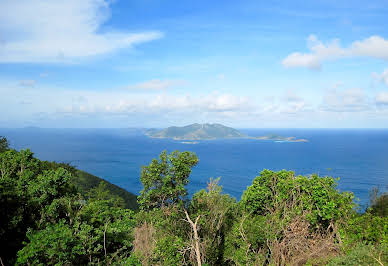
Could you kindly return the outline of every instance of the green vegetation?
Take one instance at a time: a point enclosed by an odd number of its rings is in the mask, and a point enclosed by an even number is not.
[[[102,183],[104,184],[106,189],[112,197],[120,197],[123,201],[123,207],[133,210],[138,210],[137,196],[131,193],[120,187],[98,177],[84,171],[77,169],[69,164],[52,162],[42,161],[42,165],[47,169],[52,169],[63,168],[67,170],[72,173],[71,181],[82,195],[85,196],[89,193],[90,190],[98,187]]]
[[[124,202],[106,181],[97,184],[96,178],[65,164],[43,162],[35,158],[29,150],[23,151],[8,150],[0,153],[0,209],[2,216],[0,223],[0,257],[4,265],[224,265],[386,265],[388,261],[388,194],[374,190],[371,194],[371,206],[362,214],[356,212],[352,193],[338,192],[336,180],[330,177],[307,176],[297,176],[291,171],[262,171],[243,194],[239,202],[223,192],[218,179],[210,179],[207,188],[199,191],[189,199],[186,188],[192,168],[199,162],[195,153],[174,151],[170,154],[163,152],[147,166],[142,167],[140,179],[144,187],[138,198],[140,208],[137,212],[124,208]]]
[[[210,140],[214,139],[237,138],[244,138],[262,140],[282,141],[291,142],[308,142],[308,139],[298,139],[295,137],[285,137],[274,134],[269,135],[265,136],[255,137],[250,137],[242,133],[235,129],[218,124],[196,124],[180,127],[173,126],[162,130],[150,129],[145,132],[146,135],[153,138],[168,138],[178,140]],[[185,144],[195,144],[195,142],[182,142]]]
[[[165,206],[170,206],[176,204],[182,204],[184,199],[188,194],[185,186],[188,184],[188,178],[191,172],[191,168],[198,163],[198,159],[195,154],[188,152],[180,152],[176,151],[168,155],[164,150],[160,155],[160,161],[153,159],[149,166],[143,166],[140,179],[144,187],[139,196],[139,201],[141,209],[148,210],[155,208],[162,208]]]
[[[218,124],[196,124],[180,127],[173,126],[162,130],[158,130],[152,129],[147,131],[146,134],[151,137],[156,138],[170,138],[178,140],[204,140],[209,139],[232,138],[243,138],[248,137],[235,129]]]
[[[9,149],[9,144],[6,138],[5,137],[1,137],[0,135],[0,153],[5,151]]]

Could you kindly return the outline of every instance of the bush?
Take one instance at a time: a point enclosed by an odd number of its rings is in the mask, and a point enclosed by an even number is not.
[[[368,265],[386,265],[388,262],[388,249],[381,246],[365,245],[360,243],[350,249],[348,253],[334,257],[327,262],[327,265],[333,266],[340,265],[350,265],[348,266],[358,265],[362,266],[363,265],[367,266]]]
[[[252,185],[247,188],[242,195],[241,204],[246,212],[261,215],[265,215],[279,210],[283,213],[292,206],[296,214],[300,215],[305,214],[312,226],[323,228],[327,228],[333,223],[341,219],[346,219],[352,212],[354,206],[352,193],[340,192],[336,189],[337,183],[332,177],[320,177],[314,174],[310,177],[300,176],[295,176],[294,172],[284,170],[277,172],[267,170],[263,170],[259,176],[255,178]]]
[[[369,244],[384,245],[388,246],[388,217],[379,217],[367,212],[366,214],[360,215],[357,214],[346,223],[340,231],[344,242],[347,245],[351,245],[354,243],[358,243]]]

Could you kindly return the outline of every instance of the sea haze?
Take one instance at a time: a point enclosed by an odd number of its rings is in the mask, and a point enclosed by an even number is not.
[[[12,147],[18,150],[30,148],[39,159],[69,163],[81,169],[103,178],[132,192],[138,194],[142,187],[139,179],[141,166],[146,165],[163,150],[170,152],[174,150],[186,151],[193,151],[198,155],[200,162],[193,170],[188,188],[191,194],[205,187],[210,177],[220,177],[225,192],[239,199],[246,188],[263,169],[279,170],[283,169],[292,170],[297,174],[308,175],[314,173],[324,176],[340,177],[339,186],[340,191],[353,191],[360,200],[360,206],[365,207],[368,201],[368,191],[375,185],[384,190],[388,183],[388,130],[376,129],[244,129],[240,131],[251,136],[259,136],[273,133],[284,136],[291,136],[308,139],[308,143],[280,142],[246,139],[238,139],[199,141],[195,144],[184,144],[180,141],[165,139],[154,139],[144,136],[141,129],[51,129],[26,128],[22,129],[0,129],[0,135],[8,138]]]

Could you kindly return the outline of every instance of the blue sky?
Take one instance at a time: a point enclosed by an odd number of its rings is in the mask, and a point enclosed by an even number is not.
[[[255,128],[363,128],[388,127],[388,1],[196,1],[165,1],[144,0],[138,1],[70,0],[64,1],[42,0],[2,0],[0,4],[0,127],[23,127],[28,126],[51,127],[159,127],[196,123],[222,123],[229,126]]]

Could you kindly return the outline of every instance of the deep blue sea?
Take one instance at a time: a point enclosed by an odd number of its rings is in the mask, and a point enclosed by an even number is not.
[[[283,169],[292,170],[297,174],[308,175],[314,173],[324,176],[340,177],[339,186],[340,191],[350,191],[354,192],[361,206],[365,207],[368,201],[368,191],[374,186],[378,186],[384,190],[388,184],[388,130],[376,129],[371,130],[351,129],[240,129],[245,133],[252,136],[259,136],[273,133],[284,136],[292,136],[309,139],[308,143],[279,142],[244,139],[201,141],[197,144],[184,144],[179,141],[164,139],[152,139],[143,135],[141,130],[135,129],[51,129],[26,128],[22,129],[0,129],[0,135],[8,138],[12,147],[18,150],[28,148],[32,150],[39,159],[61,162],[66,162],[81,169],[103,178],[132,192],[138,194],[142,187],[139,179],[141,166],[146,165],[162,151],[184,150],[193,151],[198,155],[200,162],[193,170],[188,188],[191,193],[206,187],[206,184],[210,177],[221,177],[221,184],[225,192],[235,197],[239,200],[244,190],[263,169],[279,170]]]

